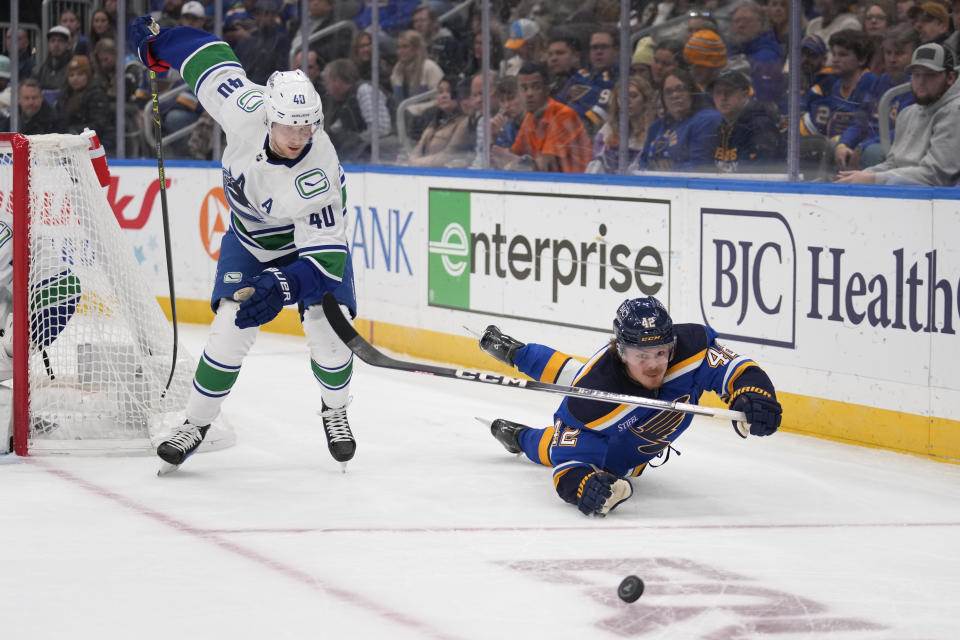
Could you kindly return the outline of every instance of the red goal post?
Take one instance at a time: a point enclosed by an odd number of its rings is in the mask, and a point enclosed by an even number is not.
[[[12,299],[13,319],[13,385],[11,418],[13,451],[18,455],[45,453],[149,454],[182,420],[196,362],[180,345],[174,379],[166,389],[173,352],[173,331],[107,201],[103,186],[108,177],[104,154],[88,132],[81,135],[40,135],[0,134],[0,220],[12,227],[13,257]],[[235,436],[223,421],[214,422],[201,451],[231,446]],[[10,285],[0,282],[0,292]],[[10,446],[3,441],[0,452]]]

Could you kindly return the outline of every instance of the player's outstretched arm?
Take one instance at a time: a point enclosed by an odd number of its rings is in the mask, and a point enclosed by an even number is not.
[[[773,385],[766,373],[756,364],[747,368],[737,379],[734,383],[734,389],[729,398],[729,409],[743,411],[750,426],[750,433],[755,436],[766,436],[771,435],[777,431],[781,423],[782,417],[782,408],[776,397]]]
[[[246,113],[257,105],[256,96],[249,91],[257,87],[247,79],[241,64],[229,45],[208,32],[190,27],[179,26],[159,30],[151,16],[147,15],[132,20],[127,29],[127,40],[134,46],[142,63],[155,71],[162,72],[172,68],[178,71],[192,91],[196,94],[203,106],[225,129],[232,123],[226,122],[220,108],[226,104],[234,104],[236,110]]]

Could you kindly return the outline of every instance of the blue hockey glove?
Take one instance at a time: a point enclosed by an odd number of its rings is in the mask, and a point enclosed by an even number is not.
[[[150,50],[149,45],[159,34],[159,27],[150,14],[133,19],[127,26],[127,43],[134,47],[141,62],[149,68],[157,72],[165,72],[171,67],[167,62],[155,58]]]
[[[585,476],[581,482],[577,492],[578,508],[583,514],[603,517],[621,503],[632,495],[632,485],[626,480],[602,471],[598,471]]]
[[[757,387],[741,388],[735,392],[729,406],[733,410],[743,411],[750,426],[750,433],[755,436],[768,436],[777,431],[781,423],[782,415],[782,408],[778,401],[768,392]],[[738,430],[737,423],[733,422],[734,428]]]
[[[479,345],[482,350],[503,363],[513,366],[516,353],[524,344],[502,333],[496,325],[489,325],[485,330],[479,341]]]
[[[299,298],[299,282],[281,269],[271,267],[266,269],[259,275],[249,279],[242,283],[243,287],[235,294],[235,298],[242,300],[236,316],[235,323],[239,328],[248,328],[262,325],[275,318],[285,305],[295,303]],[[243,293],[249,293],[249,297],[244,298]],[[248,290],[252,288],[252,293]]]

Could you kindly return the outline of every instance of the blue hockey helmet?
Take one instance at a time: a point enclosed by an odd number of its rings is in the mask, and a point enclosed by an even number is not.
[[[671,351],[676,341],[672,320],[663,304],[652,296],[623,301],[617,310],[613,324],[619,350],[630,348],[640,348],[663,345],[670,345]]]

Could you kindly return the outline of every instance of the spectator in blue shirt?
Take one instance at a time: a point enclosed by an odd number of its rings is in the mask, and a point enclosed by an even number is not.
[[[703,108],[704,98],[698,91],[696,82],[687,71],[676,69],[667,74],[663,84],[662,99],[665,114],[653,122],[649,129],[639,164],[640,169],[672,171],[699,170],[709,166],[712,161],[711,136],[721,120],[720,114],[713,108]]]

